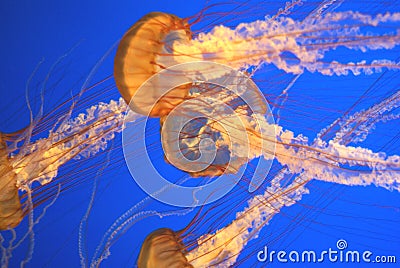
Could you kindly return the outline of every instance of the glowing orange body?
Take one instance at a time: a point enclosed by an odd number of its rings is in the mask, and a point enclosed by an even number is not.
[[[13,171],[8,161],[8,156],[6,150],[6,145],[2,138],[0,134],[0,172],[1,176],[0,181],[0,230],[4,230],[16,227],[20,223],[23,218],[23,212],[21,206],[20,199],[18,193],[18,189],[16,186],[16,175]]]
[[[139,268],[175,268],[192,267],[188,262],[182,252],[182,247],[178,241],[178,236],[171,230],[166,228],[162,228],[155,231],[148,235],[143,244],[141,250],[138,260],[137,264]]]
[[[149,78],[163,68],[169,67],[156,65],[156,57],[168,54],[168,47],[174,41],[186,41],[190,40],[191,36],[189,25],[183,20],[173,15],[159,12],[153,12],[146,15],[132,26],[125,34],[121,40],[114,60],[114,76],[118,90],[128,105],[139,87]],[[151,116],[158,117],[168,114],[170,110],[183,101],[187,93],[187,86],[182,86],[175,89],[162,96],[156,91],[146,93],[145,99],[159,99],[158,103],[154,106],[150,114]],[[140,113],[142,111],[134,111]]]

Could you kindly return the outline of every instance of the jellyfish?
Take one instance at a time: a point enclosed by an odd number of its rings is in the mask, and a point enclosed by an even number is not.
[[[160,70],[174,64],[174,62],[159,62],[158,58],[171,53],[172,44],[177,41],[182,42],[191,40],[191,33],[188,23],[174,15],[158,12],[152,12],[143,17],[128,30],[120,41],[116,54],[114,64],[114,76],[118,90],[128,105],[132,98],[137,92],[138,88],[149,78]],[[145,101],[151,102],[153,100],[144,100],[151,97],[159,101],[151,111],[150,116],[160,117],[166,114],[183,100],[187,94],[187,89],[179,87],[169,92],[167,95],[162,95],[155,90],[151,92],[146,92],[141,96],[137,96],[137,100],[143,101],[135,105],[137,113],[147,115],[144,110],[146,106]],[[170,59],[171,57],[163,57]]]
[[[61,192],[80,184],[90,177],[93,172],[95,166],[89,167],[84,163],[77,164],[82,169],[78,173],[75,167],[70,173],[65,176],[59,175],[59,168],[66,166],[71,162],[92,158],[106,151],[107,145],[121,129],[121,124],[126,105],[123,99],[116,101],[112,100],[108,103],[101,102],[87,107],[87,103],[77,101],[83,93],[88,91],[97,85],[88,85],[84,83],[79,92],[72,98],[54,108],[50,113],[44,114],[44,93],[47,88],[51,74],[55,70],[66,55],[64,55],[51,68],[46,78],[42,83],[41,102],[38,114],[34,114],[29,98],[27,98],[31,121],[29,125],[17,131],[9,133],[1,133],[1,180],[2,201],[1,214],[1,231],[2,251],[1,266],[8,266],[15,250],[25,243],[29,244],[26,256],[19,259],[21,267],[31,260],[34,251],[35,237],[34,229],[41,221],[48,209],[55,203]],[[27,226],[18,236],[16,231],[24,220]],[[7,233],[12,234],[6,246]],[[108,155],[112,152],[107,150]],[[105,87],[104,83],[99,83]]]
[[[145,241],[142,246],[140,254],[138,258],[138,267],[192,267],[187,261],[185,257],[181,252],[182,246],[177,243],[177,237],[176,233],[171,230],[166,228],[162,228],[155,231],[148,235]]]
[[[101,103],[87,109],[86,114],[82,113],[74,119],[65,114],[64,121],[59,121],[49,132],[49,136],[31,142],[30,138],[36,127],[40,127],[45,121],[34,123],[28,128],[16,134],[8,135],[6,140],[8,144],[3,141],[2,148],[2,213],[1,227],[2,231],[8,230],[15,236],[15,229],[26,217],[29,225],[26,234],[21,236],[19,240],[11,239],[9,245],[3,247],[2,265],[7,266],[14,250],[29,237],[30,249],[26,257],[21,259],[22,266],[29,262],[33,253],[34,237],[34,227],[39,224],[44,215],[57,199],[62,189],[61,184],[64,190],[74,186],[80,180],[74,181],[58,176],[58,169],[71,160],[86,159],[92,157],[100,152],[104,151],[108,140],[113,139],[121,119],[123,111],[127,108],[122,98],[119,103],[112,100],[109,104]],[[42,208],[42,212],[34,215],[35,209],[43,203],[47,203]],[[90,175],[91,170],[86,170],[86,176]],[[92,123],[91,127],[87,126],[88,121]],[[85,167],[83,166],[82,176],[85,172]],[[79,179],[79,174],[74,176]]]
[[[300,86],[313,74],[320,83],[309,83],[310,91],[315,90],[322,97],[313,99],[314,104],[331,102],[318,86],[329,87],[329,80],[321,76],[340,75],[356,79],[356,74],[369,82],[367,75],[372,74],[377,85],[381,82],[373,74],[388,70],[389,77],[399,66],[389,53],[389,60],[373,52],[382,50],[395,51],[399,35],[391,31],[398,22],[397,13],[367,15],[355,12],[331,12],[340,9],[340,3],[325,0],[312,13],[305,4],[305,11],[297,11],[300,1],[292,1],[264,20],[232,26],[221,26],[218,19],[210,15],[213,26],[203,33],[191,29],[186,21],[165,13],[153,13],[143,18],[122,40],[116,56],[124,55],[123,50],[141,54],[146,40],[151,39],[155,29],[163,34],[166,27],[174,33],[150,43],[143,61],[115,61],[114,77],[123,99],[92,106],[81,116],[75,113],[59,120],[64,128],[55,128],[51,134],[56,144],[46,147],[45,139],[35,144],[51,152],[54,146],[75,140],[62,136],[65,132],[80,141],[68,144],[71,154],[64,163],[51,158],[52,168],[36,174],[37,183],[57,179],[57,169],[76,157],[89,158],[105,149],[116,133],[123,131],[123,112],[130,108],[132,125],[138,127],[141,116],[159,117],[154,132],[145,138],[155,138],[147,145],[150,149],[155,143],[162,146],[158,156],[165,164],[157,163],[168,171],[175,168],[181,171],[182,181],[194,177],[193,184],[215,181],[217,176],[228,175],[224,183],[232,186],[240,176],[236,174],[248,161],[250,170],[258,165],[252,161],[274,156],[271,172],[255,179],[247,173],[234,192],[215,202],[201,207],[205,214],[196,216],[189,224],[186,233],[167,231],[172,247],[180,247],[174,256],[195,266],[221,265],[239,265],[252,255],[267,238],[259,240],[253,247],[250,243],[260,236],[259,230],[268,229],[269,220],[285,213],[284,209],[300,203],[304,194],[319,192],[312,180],[351,185],[375,185],[380,188],[395,190],[398,176],[395,126],[392,133],[380,133],[381,137],[393,137],[376,143],[377,147],[365,140],[379,124],[390,124],[398,118],[396,111],[398,96],[396,90],[386,85],[386,92],[381,95],[373,84],[370,90],[359,86],[354,94],[361,92],[359,102],[366,105],[366,109],[358,112],[341,105],[349,98],[343,96],[333,109],[322,107],[307,115],[301,114],[312,111],[311,96],[304,93],[296,95],[299,88],[307,92],[307,86]],[[182,75],[168,72],[171,66],[182,66],[192,61],[208,61],[229,66],[243,74],[231,84],[239,87],[235,95],[225,93],[226,87],[217,87],[211,83],[189,82],[173,88],[168,96],[154,90],[142,95],[137,82],[126,77],[119,67],[136,68],[146,64],[145,70],[135,75],[141,83],[160,71],[174,79]],[[100,256],[95,253],[93,266],[99,265],[104,259],[128,250],[110,253],[110,248],[130,227],[138,235],[145,235],[137,225],[149,223],[145,218],[150,215],[164,219],[170,217],[180,222],[191,210],[181,210],[171,213],[146,208],[154,203],[145,198],[145,203],[140,203],[115,222],[105,234],[105,243],[100,245]],[[156,232],[141,242],[135,237],[135,248],[143,248],[143,254],[138,254],[140,263],[149,247],[160,232]],[[182,158],[179,151],[190,161],[202,160],[201,155],[219,156],[212,161],[198,161],[193,165],[179,165]],[[201,68],[202,80],[225,77],[227,72],[210,72]],[[265,101],[259,101],[263,96],[273,108],[271,112],[276,117],[274,122],[264,120],[266,111]],[[344,49],[354,52],[359,60],[354,61],[345,57],[333,57],[330,53],[337,51],[351,57]],[[264,86],[261,94],[253,85],[243,92],[239,90],[244,81]],[[264,142],[275,145],[274,153],[261,151]],[[132,40],[142,46],[131,50],[123,47]],[[271,126],[276,134],[260,135],[260,131]],[[205,105],[210,98],[222,105],[215,107]],[[174,136],[177,121],[183,123],[178,136]],[[295,224],[302,225],[305,220],[288,216]],[[238,147],[243,140],[241,134],[245,134],[249,142],[246,146]],[[168,223],[161,222],[154,229],[169,227]],[[397,81],[395,75],[390,79],[383,75],[384,82]],[[186,124],[196,110],[200,116]],[[134,157],[143,157],[143,151],[137,150]],[[144,30],[142,38],[134,37],[140,30]],[[304,116],[310,119],[307,123],[298,120]],[[84,253],[85,245],[80,243],[79,251]],[[231,20],[240,20],[244,16],[235,16]],[[254,193],[249,193],[249,184],[253,186]],[[233,128],[240,121],[244,127]],[[201,14],[199,18],[208,19],[208,15]],[[250,96],[250,101],[246,102],[246,91]],[[25,160],[21,168],[31,163]],[[162,85],[162,81],[155,81],[155,85]],[[244,252],[245,259],[237,259]],[[318,117],[326,111],[324,119]],[[160,42],[168,45],[160,48]],[[243,245],[234,249],[231,245]],[[32,148],[27,155],[35,153]],[[347,22],[349,27],[340,27]],[[263,71],[264,77],[256,74]],[[217,116],[215,121],[209,115]],[[369,52],[368,56],[359,51]],[[382,33],[385,28],[389,34]],[[25,135],[30,138],[29,131]]]
[[[17,226],[23,218],[23,214],[19,196],[18,191],[15,184],[15,174],[13,174],[11,166],[10,166],[5,148],[5,144],[1,138],[1,170],[2,178],[1,185],[2,195],[1,193],[2,202],[0,222],[0,229],[3,230],[9,228],[13,228]]]

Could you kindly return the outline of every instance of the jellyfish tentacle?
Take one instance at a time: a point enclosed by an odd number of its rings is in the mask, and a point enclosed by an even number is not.
[[[246,245],[250,239],[257,237],[258,233],[270,220],[275,215],[285,206],[291,206],[301,199],[303,195],[310,193],[305,184],[313,178],[325,181],[329,181],[347,185],[365,185],[369,182],[375,182],[377,186],[400,191],[400,189],[395,186],[400,184],[399,178],[400,168],[400,157],[395,155],[387,157],[381,153],[374,153],[369,150],[360,148],[355,148],[366,158],[361,161],[367,164],[372,159],[385,162],[382,166],[392,166],[395,170],[381,171],[382,174],[374,173],[370,176],[366,175],[360,179],[359,176],[350,176],[346,178],[342,176],[333,176],[334,172],[327,172],[326,177],[322,172],[326,165],[321,168],[321,175],[316,177],[314,173],[307,172],[307,170],[292,170],[283,162],[284,167],[281,170],[272,180],[263,195],[259,195],[255,196],[248,201],[248,205],[243,211],[238,213],[236,219],[230,224],[211,234],[206,234],[200,237],[197,241],[197,246],[187,253],[186,257],[193,266],[198,267],[207,267],[210,263],[221,264],[225,267],[236,263],[237,257],[241,251]],[[355,115],[366,114],[374,110],[372,122],[375,117],[379,117],[381,113],[376,113],[377,109],[382,112],[389,111],[395,108],[398,100],[397,93],[381,101],[365,111],[358,112],[348,118],[358,118],[357,122],[362,125],[371,119],[367,116],[358,117]],[[321,143],[327,145],[320,139],[331,128],[327,127],[320,131],[310,147],[315,147],[320,148]],[[355,131],[351,139],[346,139],[341,145],[342,147],[351,142],[358,142],[358,137],[362,135],[369,135],[370,131],[362,132]],[[298,174],[289,185],[280,185],[285,175],[296,174]],[[337,130],[338,133],[345,131],[346,123]],[[342,156],[342,163],[351,160]],[[329,145],[334,147],[339,145],[334,142]],[[346,154],[346,149],[341,148],[342,152]],[[284,153],[281,155],[289,155],[293,156],[292,154]],[[236,234],[233,239],[230,234]],[[290,137],[293,133],[287,132]],[[390,175],[385,177],[385,172]],[[299,139],[304,141],[304,137]],[[314,164],[319,165],[315,161]]]
[[[106,161],[101,168],[97,173],[95,178],[94,179],[92,191],[88,206],[84,215],[79,225],[79,231],[78,248],[80,260],[81,267],[88,267],[87,250],[86,231],[88,224],[88,220],[90,215],[93,208],[94,203],[97,191],[98,183],[98,178],[103,172],[105,168],[109,165],[110,161],[110,154],[111,150],[107,153],[107,157]]]
[[[21,268],[25,266],[31,259],[33,255],[35,244],[35,233],[33,229],[35,225],[34,218],[34,213],[32,197],[31,185],[24,185],[23,187],[26,192],[27,192],[28,200],[27,199],[28,205],[28,226],[29,226],[27,234],[25,234],[29,236],[28,252],[27,250],[25,258],[21,261],[20,266]]]
[[[26,214],[21,206],[18,190],[27,191],[33,182],[37,181],[43,185],[49,183],[57,176],[59,167],[72,159],[85,158],[92,156],[106,148],[108,144],[114,137],[116,133],[122,131],[122,119],[127,107],[122,98],[118,101],[111,100],[110,103],[100,103],[87,109],[85,113],[81,113],[77,117],[66,120],[57,121],[56,126],[49,133],[47,138],[42,138],[35,141],[30,141],[30,137],[31,129],[27,132],[17,133],[16,135],[24,136],[29,135],[29,139],[20,138],[10,139],[11,143],[9,151],[2,135],[0,138],[0,169],[1,175],[0,186],[2,206],[0,208],[0,229],[3,230],[16,227],[22,220]],[[21,148],[17,150],[18,146],[18,142],[25,140]],[[30,128],[34,128],[36,126],[31,124]],[[10,151],[15,153],[11,156]]]
[[[87,109],[85,113],[81,113],[75,118],[62,122],[55,131],[50,132],[47,138],[40,139],[27,145],[22,152],[10,158],[10,163],[17,176],[17,186],[22,185],[28,182],[38,181],[42,184],[48,183],[57,176],[59,167],[72,159],[83,158],[89,157],[105,149],[109,141],[113,139],[115,134],[122,131],[122,119],[127,106],[121,98],[118,102],[113,100],[109,103],[100,103]]]
[[[248,23],[242,23],[234,29],[222,26],[215,27],[211,32],[200,35],[189,43],[182,42],[174,44],[175,55],[176,60],[186,60],[179,55],[203,55],[204,59],[208,59],[208,54],[216,55],[211,60],[237,68],[246,68],[264,63],[271,64],[288,73],[300,74],[307,70],[312,73],[318,72],[324,75],[347,75],[350,71],[355,75],[381,72],[383,68],[396,70],[400,69],[398,62],[385,59],[376,59],[369,63],[364,60],[353,62],[342,63],[335,61],[328,62],[324,59],[327,52],[342,47],[351,50],[371,51],[381,49],[391,49],[400,43],[400,32],[390,31],[385,34],[376,33],[370,34],[362,31],[364,26],[379,30],[378,25],[384,25],[400,21],[400,13],[389,13],[372,16],[350,11],[348,12],[327,13],[323,16],[302,21],[296,21],[288,17],[279,17],[275,20],[261,20]],[[289,52],[293,55],[287,59],[283,52]],[[347,25],[347,20],[353,21],[355,25]],[[295,58],[295,62],[289,60]]]

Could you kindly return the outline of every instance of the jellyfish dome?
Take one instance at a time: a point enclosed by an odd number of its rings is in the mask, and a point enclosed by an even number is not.
[[[8,160],[8,155],[6,149],[6,145],[2,138],[1,133],[0,134],[0,174],[2,174],[0,181],[0,204],[1,202],[0,211],[0,230],[5,230],[9,228],[14,228],[20,223],[23,218],[23,213],[18,193],[18,189],[16,185],[16,175],[13,170]]]
[[[133,97],[137,93],[137,89],[150,77],[159,71],[169,66],[174,64],[173,57],[164,57],[171,53],[171,49],[175,41],[184,42],[188,42],[191,38],[191,32],[188,23],[184,20],[174,15],[158,12],[153,12],[146,15],[133,25],[125,34],[121,40],[114,61],[114,76],[118,90],[128,105]],[[187,93],[187,86],[184,85],[169,92],[163,96],[158,91],[146,92],[141,93],[136,100],[144,103],[149,102],[158,101],[151,111],[150,116],[159,117],[168,113],[171,109],[182,101]],[[134,111],[140,114],[148,115],[146,112],[140,109]]]
[[[189,264],[183,253],[184,246],[178,241],[178,235],[170,229],[166,228],[160,228],[148,235],[143,244],[140,253],[137,264],[139,268],[160,268],[164,267],[168,268],[177,267],[194,267]]]
[[[264,128],[269,129],[264,117],[268,110],[265,100],[254,83],[244,76],[239,77],[230,72],[229,77],[234,81],[228,82],[233,86],[238,87],[238,91],[216,85],[206,84],[192,85],[188,95],[193,98],[177,106],[162,122],[162,128],[161,135],[163,148],[166,155],[166,160],[180,169],[186,171],[193,177],[218,176],[225,174],[237,174],[240,168],[253,158],[260,155],[264,144],[273,147],[273,143],[268,143],[257,138],[256,129]],[[224,79],[225,84],[228,81]]]

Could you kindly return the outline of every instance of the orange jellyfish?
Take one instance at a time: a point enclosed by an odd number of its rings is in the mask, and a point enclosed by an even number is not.
[[[34,141],[30,141],[32,133],[43,124],[47,124],[46,120],[35,122],[27,128],[14,134],[9,134],[6,140],[2,140],[2,174],[3,192],[2,196],[5,207],[2,208],[2,230],[17,226],[27,212],[22,213],[22,207],[17,200],[19,200],[18,189],[28,192],[27,202],[32,202],[29,201],[33,184],[38,182],[43,185],[47,184],[57,177],[59,167],[70,161],[72,159],[81,157],[85,158],[104,150],[104,142],[108,139],[112,139],[114,130],[119,125],[117,117],[122,117],[122,113],[125,109],[125,105],[121,99],[120,103],[113,101],[107,105],[102,104],[90,107],[87,111],[87,115],[81,114],[76,118],[71,118],[69,113],[64,114],[64,119],[58,122],[49,133],[47,138]],[[90,127],[86,126],[89,121],[95,124]],[[8,141],[10,146],[6,146],[5,141]],[[21,140],[24,141],[20,148]],[[10,157],[9,157],[13,152],[17,152]],[[36,190],[41,190],[39,186]],[[40,194],[44,194],[43,190]]]
[[[194,267],[189,264],[187,260],[183,254],[183,245],[179,244],[179,236],[173,231],[169,229],[165,228],[161,228],[149,234],[144,242],[139,255],[137,263],[138,267],[154,268],[159,267],[172,267],[170,268],[177,267]]]
[[[0,196],[1,200],[0,215],[0,230],[5,230],[9,228],[14,228],[20,223],[23,218],[23,213],[18,192],[18,188],[16,186],[16,181],[15,179],[16,175],[13,171],[8,160],[8,155],[6,149],[6,145],[1,136],[0,137],[0,175],[1,173],[0,188],[1,193]]]
[[[118,90],[128,105],[132,98],[137,92],[138,88],[149,78],[158,72],[163,68],[169,67],[174,62],[166,62],[162,66],[158,59],[162,58],[169,54],[175,41],[184,42],[188,42],[191,38],[191,32],[188,23],[184,20],[173,15],[159,12],[152,12],[143,17],[128,30],[120,41],[114,62],[114,76]],[[187,88],[183,86],[170,91],[167,95],[163,95],[155,90],[151,92],[144,92],[142,96],[137,96],[137,100],[144,102],[136,104],[135,107],[140,107],[134,112],[148,114],[138,109],[146,107],[145,101],[151,104],[153,100],[158,100],[157,104],[151,109],[150,116],[160,117],[166,114],[183,100],[187,94]],[[165,58],[170,59],[170,57]]]
[[[82,159],[93,159],[96,155],[101,157],[103,151],[112,154],[112,150],[107,150],[107,142],[114,139],[116,133],[121,130],[123,114],[126,109],[126,105],[122,98],[118,101],[100,102],[94,106],[82,101],[78,101],[83,93],[88,93],[86,101],[96,95],[89,91],[99,85],[105,86],[107,78],[92,85],[84,84],[78,93],[70,99],[56,106],[48,113],[43,113],[43,99],[37,116],[33,115],[32,108],[28,100],[31,121],[28,126],[18,131],[10,133],[1,133],[1,210],[0,224],[2,247],[2,265],[7,266],[13,256],[13,252],[26,242],[29,246],[26,256],[19,260],[22,266],[31,260],[34,248],[35,238],[35,226],[39,224],[47,210],[55,203],[61,191],[65,191],[79,185],[92,177],[96,177],[96,163],[87,164]],[[7,233],[11,233],[11,239],[6,247],[3,243],[6,239]],[[81,168],[71,167],[71,162],[75,162]],[[24,218],[28,218],[23,226],[19,228]],[[53,74],[50,69],[47,79]],[[47,80],[43,82],[45,90]],[[17,233],[18,228],[24,230]],[[100,167],[105,162],[99,162]],[[35,210],[41,206],[41,210]]]

